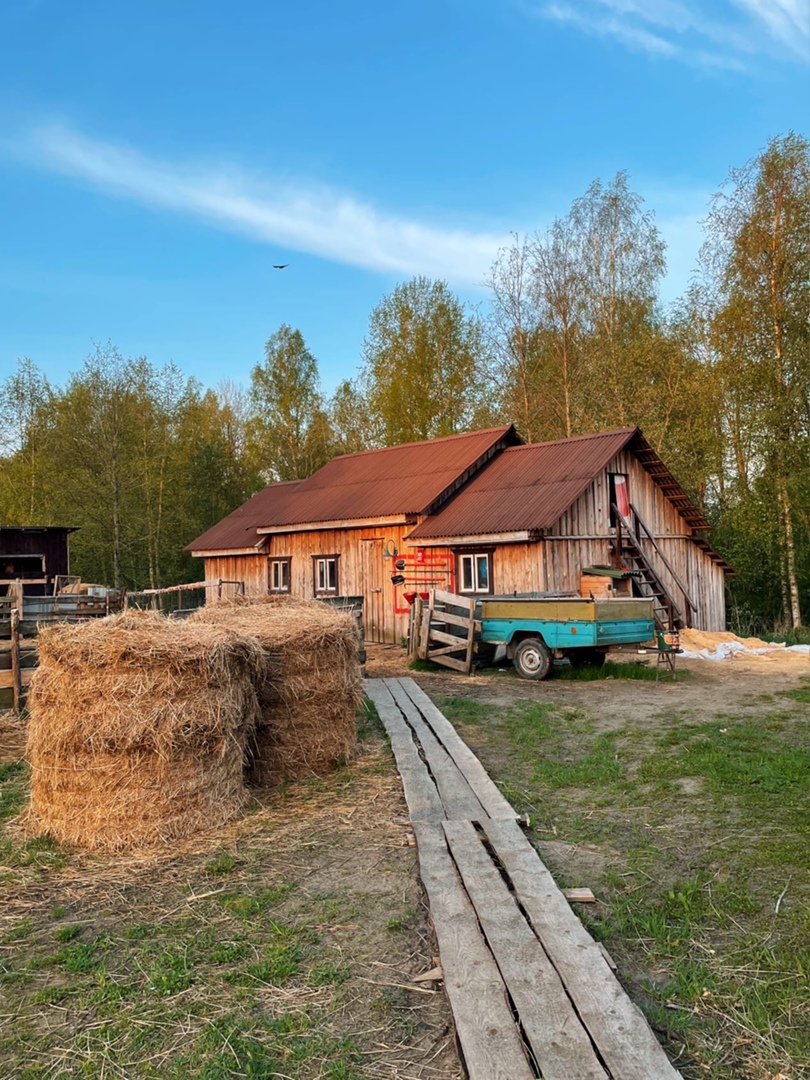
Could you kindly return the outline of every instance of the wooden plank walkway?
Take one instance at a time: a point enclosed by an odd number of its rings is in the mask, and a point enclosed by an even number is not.
[[[426,890],[463,1064],[471,1080],[677,1080],[678,1076],[640,1011],[624,992],[596,942],[588,934],[521,829],[514,810],[446,718],[410,678],[366,681],[366,689],[389,735],[400,774],[418,848],[421,876]]]

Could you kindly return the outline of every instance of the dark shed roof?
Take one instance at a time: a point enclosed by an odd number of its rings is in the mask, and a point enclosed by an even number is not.
[[[410,535],[413,540],[421,539],[538,531],[551,527],[582,493],[605,466],[639,432],[635,426],[611,431],[550,442],[513,447],[503,452],[487,469],[475,476],[457,496],[436,514],[420,524]]]
[[[302,481],[288,481],[271,484],[258,493],[191,543],[185,549],[193,552],[212,551],[241,550],[255,548],[262,539],[257,533],[257,528],[282,513]]]

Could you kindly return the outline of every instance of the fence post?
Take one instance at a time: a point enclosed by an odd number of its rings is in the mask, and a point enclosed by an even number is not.
[[[21,709],[22,687],[22,682],[20,658],[19,625],[19,613],[15,607],[10,612],[10,650],[12,681],[13,709],[18,715]]]

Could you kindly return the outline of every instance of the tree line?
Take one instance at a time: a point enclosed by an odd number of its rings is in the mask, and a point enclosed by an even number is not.
[[[475,310],[465,306],[445,282],[419,277],[400,283],[372,310],[356,378],[343,380],[329,397],[321,389],[318,365],[300,330],[283,324],[271,336],[246,388],[228,381],[208,390],[170,364],[159,368],[145,358],[125,358],[110,344],[98,347],[63,387],[54,387],[27,357],[0,387],[0,522],[81,525],[72,545],[74,570],[85,577],[138,589],[192,580],[198,571],[181,548],[268,482],[306,477],[335,455],[512,421],[525,439],[536,442],[636,423],[713,525],[712,543],[738,573],[729,586],[732,628],[746,632],[800,624],[810,605],[810,142],[794,133],[772,139],[759,155],[731,174],[710,205],[698,266],[686,294],[667,308],[659,298],[667,261],[662,236],[623,172],[606,183],[595,181],[547,231],[517,237],[497,255],[486,281],[488,300]]]

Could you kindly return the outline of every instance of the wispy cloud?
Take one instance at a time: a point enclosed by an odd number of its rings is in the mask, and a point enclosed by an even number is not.
[[[628,47],[655,57],[675,59],[693,66],[745,70],[757,54],[776,55],[810,63],[810,7],[805,0],[575,0],[546,0],[524,9],[543,19],[573,26],[590,35],[613,39]]]
[[[419,274],[446,278],[455,283],[475,284],[483,279],[499,247],[509,240],[505,234],[445,229],[382,211],[352,196],[323,187],[248,175],[235,169],[215,169],[157,161],[127,146],[89,138],[64,125],[41,126],[7,149],[32,164],[85,183],[114,196],[204,219],[219,227],[246,235],[251,239],[357,267],[399,274]]]

